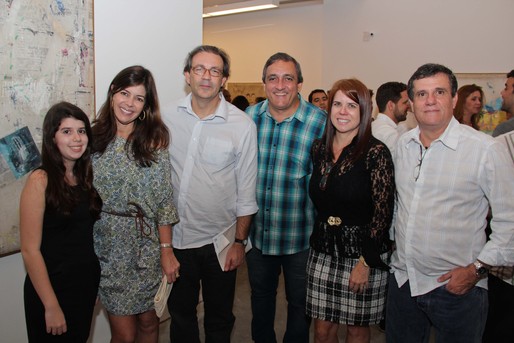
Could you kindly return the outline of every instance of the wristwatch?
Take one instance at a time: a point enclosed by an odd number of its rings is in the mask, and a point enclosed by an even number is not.
[[[477,277],[477,278],[481,279],[487,276],[488,270],[483,263],[477,260],[473,263],[473,264],[475,268],[475,273]]]
[[[235,238],[234,242],[240,244],[241,244],[246,247],[248,242],[248,240],[246,239],[241,239]]]

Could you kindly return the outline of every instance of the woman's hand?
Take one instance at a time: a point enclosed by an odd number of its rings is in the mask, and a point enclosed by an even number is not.
[[[359,260],[350,274],[349,287],[350,290],[356,293],[364,293],[368,286],[370,268],[366,266]]]
[[[61,335],[67,331],[67,327],[64,315],[59,305],[45,309],[46,332],[53,335]]]
[[[180,264],[174,255],[173,248],[161,248],[161,262],[163,274],[165,274],[167,278],[168,283],[172,283],[176,281],[180,276]]]

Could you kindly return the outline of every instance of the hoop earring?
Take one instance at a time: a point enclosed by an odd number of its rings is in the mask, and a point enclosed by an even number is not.
[[[141,121],[144,121],[146,117],[146,111],[144,110],[141,112],[143,113],[143,117],[141,117],[141,115],[137,118]]]

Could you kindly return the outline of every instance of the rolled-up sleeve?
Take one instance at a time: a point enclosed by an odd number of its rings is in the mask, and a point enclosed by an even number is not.
[[[248,126],[246,132],[243,136],[237,156],[236,168],[235,168],[237,187],[237,200],[236,213],[237,217],[251,215],[257,212],[258,208],[256,200],[256,187],[257,165],[257,136],[255,123],[251,122]]]

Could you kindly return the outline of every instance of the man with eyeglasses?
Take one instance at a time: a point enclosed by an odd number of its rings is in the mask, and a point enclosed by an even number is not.
[[[220,91],[229,77],[230,64],[228,55],[222,50],[214,46],[202,45],[188,53],[183,72],[192,93],[163,109],[163,119],[171,134],[170,150],[175,204],[179,213],[180,222],[173,227],[173,252],[180,265],[180,276],[174,284],[167,304],[171,315],[170,338],[173,343],[189,343],[200,342],[196,310],[199,300],[200,283],[202,292],[205,313],[204,322],[206,342],[229,342],[235,319],[232,310],[235,291],[236,270],[244,261],[249,227],[253,213],[257,213],[256,194],[257,153],[256,128],[252,120],[243,112],[225,100]],[[215,249],[220,249],[227,244],[226,261],[221,268]],[[235,227],[235,238],[225,238]]]
[[[314,224],[314,208],[308,193],[308,189],[312,166],[310,155],[313,140],[322,136],[327,116],[322,110],[304,100],[299,93],[303,83],[300,65],[292,56],[280,52],[271,56],[264,65],[262,76],[267,99],[245,110],[257,125],[259,148],[259,158],[257,184],[257,200],[260,210],[255,216],[250,235],[254,248],[247,253],[248,272],[251,287],[252,319],[252,338],[257,343],[273,343],[277,341],[274,329],[276,294],[280,273],[283,272],[287,302],[287,328],[283,339],[283,343],[308,343],[310,321],[305,312],[306,290],[306,268],[309,249],[309,240]]]
[[[391,262],[392,272],[388,290],[386,336],[388,343],[405,343],[429,342],[431,326],[435,329],[438,342],[459,343],[481,343],[487,314],[487,272],[491,265],[512,265],[514,261],[514,212],[511,207],[514,196],[514,179],[512,175],[512,163],[504,146],[489,136],[459,123],[452,115],[457,99],[457,80],[451,70],[439,64],[424,64],[414,73],[408,83],[408,91],[418,126],[399,138],[394,159],[398,200],[398,207],[395,228],[396,249],[393,253]],[[491,221],[492,235],[487,243],[485,229],[490,205],[493,216]]]

